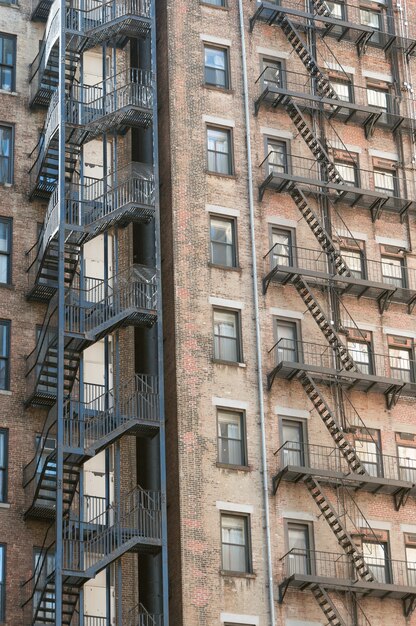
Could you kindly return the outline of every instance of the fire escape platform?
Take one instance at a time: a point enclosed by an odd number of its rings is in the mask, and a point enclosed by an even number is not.
[[[337,591],[353,592],[361,596],[370,596],[376,598],[383,599],[387,598],[392,599],[408,600],[416,598],[416,590],[414,586],[400,585],[377,582],[368,582],[362,579],[358,580],[346,579],[335,577],[318,576],[313,574],[301,574],[295,573],[282,581],[279,585],[280,602],[281,602],[287,589],[290,588],[301,591],[309,590],[313,586],[317,584],[322,585],[325,589]]]
[[[374,191],[345,184],[337,184],[322,180],[317,174],[305,171],[305,175],[295,174],[288,172],[271,172],[261,183],[259,189],[261,199],[266,189],[274,190],[279,193],[284,192],[290,183],[294,183],[302,189],[307,196],[312,186],[315,193],[328,193],[335,204],[346,204],[352,207],[360,207],[370,210],[373,222],[380,217],[382,211],[386,210],[404,216],[408,211],[416,209],[416,201],[411,199],[392,196],[378,191]]]

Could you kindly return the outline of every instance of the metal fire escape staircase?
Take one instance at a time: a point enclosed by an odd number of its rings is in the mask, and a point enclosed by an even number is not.
[[[83,585],[116,559],[128,552],[145,553],[154,553],[160,551],[161,541],[161,500],[159,492],[149,491],[136,487],[118,502],[108,507],[93,519],[85,521],[76,516],[70,516],[64,521],[63,536],[64,551],[63,560],[63,609],[60,624],[70,626],[78,600],[80,590]],[[50,566],[49,556],[53,558],[55,550],[55,542],[48,543],[48,532],[37,565],[32,577],[22,585],[22,605],[26,613],[26,623],[32,626],[45,626],[56,623],[55,604],[55,571]]]

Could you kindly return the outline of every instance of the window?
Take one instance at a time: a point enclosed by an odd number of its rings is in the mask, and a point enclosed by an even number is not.
[[[343,3],[342,2],[334,1],[326,1],[325,4],[327,8],[328,8],[330,12],[332,17],[336,19],[344,19],[345,11],[345,7]]]
[[[367,437],[361,439],[359,434],[354,437],[354,446],[358,456],[362,464],[365,468],[368,474],[375,477],[382,476],[381,458],[378,450],[376,441],[372,440]]]
[[[381,258],[382,275],[384,281],[397,287],[406,287],[406,277],[405,272],[404,259],[399,257],[390,257],[382,255]]]
[[[235,515],[221,514],[221,528],[222,550],[222,569],[227,572],[244,573],[249,573],[251,570],[251,564],[249,544],[249,540],[248,517]]]
[[[287,146],[286,142],[273,140],[269,139],[271,140],[267,140],[267,153],[268,157],[267,161],[268,165],[268,173],[277,175],[281,173],[288,173],[287,152]]]
[[[12,184],[12,171],[13,133],[12,127],[8,126],[0,126],[0,184]]]
[[[208,171],[225,175],[231,175],[233,172],[231,146],[231,130],[212,127],[207,127],[207,138],[208,160]]]
[[[236,411],[227,411],[219,408],[217,416],[218,428],[218,461],[222,464],[242,466],[246,466],[245,434],[244,423],[244,414]]]
[[[407,580],[408,586],[416,587],[416,545],[415,541],[416,537],[411,536],[412,542],[406,543],[405,550],[406,554],[407,574]]]
[[[0,218],[0,283],[9,284],[11,280],[11,251],[12,229],[12,223],[11,219],[5,218]]]
[[[360,279],[364,278],[364,270],[363,255],[362,251],[358,250],[353,250],[349,248],[341,248],[341,254],[353,276]]]
[[[35,581],[36,585],[33,597],[33,613],[37,615],[38,619],[44,620],[45,622],[54,621],[55,604],[54,595],[54,591],[50,592],[48,598],[51,601],[46,601],[42,603],[42,607],[38,613],[37,610],[39,604],[43,596],[47,578],[55,571],[55,554],[50,550],[44,554],[41,548],[34,548],[34,561]]]
[[[336,93],[339,99],[348,102],[352,102],[352,87],[351,83],[346,80],[336,79],[331,79],[330,82],[331,86]]]
[[[335,160],[336,169],[346,185],[359,187],[358,170],[356,163],[352,161]]]
[[[388,99],[389,94],[388,90],[375,88],[376,87],[367,86],[367,95],[368,105],[387,111],[388,109],[389,97]]]
[[[228,50],[225,48],[219,48],[206,45],[204,46],[205,60],[205,84],[225,89],[229,89],[229,73]]]
[[[307,524],[289,522],[287,525],[288,551],[290,552],[288,562],[290,575],[295,573],[307,575],[312,573],[311,530],[311,526]]]
[[[11,92],[15,90],[15,81],[16,49],[16,37],[3,34],[0,34],[0,89]]]
[[[397,189],[397,178],[394,171],[378,170],[374,169],[374,182],[375,190],[390,195],[399,195],[396,193]]]
[[[411,347],[407,345],[410,341],[405,338],[395,337],[389,337],[389,353],[390,371],[391,377],[402,380],[409,383],[413,380],[413,367],[412,355],[413,351]],[[404,346],[400,348],[399,343]]]
[[[1,320],[0,323],[0,390],[8,390],[10,385],[10,321]]]
[[[415,484],[416,482],[416,447],[405,446],[403,445],[398,445],[397,447],[399,468],[399,477],[401,480],[408,481]]]
[[[235,223],[234,219],[211,216],[210,221],[211,260],[212,264],[228,267],[237,267],[236,248]]]
[[[347,339],[347,348],[350,355],[358,367],[359,371],[365,374],[372,374],[371,348],[371,343],[367,341],[363,340],[359,340],[355,339]]]
[[[7,502],[8,473],[8,429],[0,429],[0,502]]]
[[[268,87],[272,89],[274,87],[282,87],[282,74],[283,70],[281,61],[276,60],[272,59],[263,59],[262,64],[263,69],[262,74],[263,87]]]
[[[242,358],[241,352],[240,329],[240,317],[239,312],[235,311],[220,309],[214,309],[214,358],[218,360],[233,362],[241,362]]]
[[[360,8],[360,21],[362,25],[371,27],[376,30],[381,30],[381,16],[380,12],[365,8]]]
[[[304,467],[306,455],[305,454],[305,431],[306,427],[304,422],[292,419],[284,418],[282,421],[282,431],[283,457],[282,461],[285,468],[288,465],[294,465]]]
[[[292,243],[292,232],[289,230],[273,228],[271,233],[272,243],[272,266],[275,267],[278,265],[287,267],[293,264]]]
[[[4,544],[0,544],[0,622],[5,622],[5,612],[6,590],[5,584],[6,570],[6,547]]]
[[[363,541],[362,547],[362,551],[364,558],[377,582],[387,584],[391,582],[388,552],[388,544],[385,542],[377,543],[369,541]]]
[[[277,364],[283,361],[294,362],[298,361],[298,354],[297,327],[296,322],[281,320],[277,320],[276,326],[277,342]]]
[[[225,0],[203,0],[202,4],[206,4],[211,5],[217,7],[225,7],[227,6]]]

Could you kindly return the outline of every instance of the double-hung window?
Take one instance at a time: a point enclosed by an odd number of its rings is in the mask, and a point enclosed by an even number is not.
[[[283,361],[294,362],[298,361],[299,355],[297,336],[298,335],[296,322],[294,322],[283,320],[277,320],[276,325],[277,345],[277,350],[276,355],[278,364]]]
[[[6,320],[0,320],[0,390],[8,390],[10,386],[10,321]]]
[[[365,374],[372,374],[371,343],[365,340],[349,339],[348,338],[347,343],[348,352],[358,367],[359,371]]]
[[[218,462],[222,464],[240,466],[246,466],[245,430],[244,425],[244,415],[242,412],[219,409],[217,414],[218,430]]]
[[[305,452],[305,425],[302,421],[286,418],[282,419],[282,435],[283,453],[282,457],[283,467],[286,467],[287,465],[304,466],[306,457]]]
[[[368,105],[375,107],[384,111],[388,111],[389,98],[389,94],[388,90],[376,88],[377,87],[367,86],[367,95]]]
[[[272,243],[272,266],[275,267],[278,265],[287,267],[291,265],[293,261],[292,238],[292,232],[289,230],[273,228],[271,233]]]
[[[340,100],[347,102],[352,102],[352,85],[349,81],[340,79],[331,79],[330,82],[331,86]]]
[[[204,64],[205,72],[205,84],[208,85],[224,89],[229,89],[230,84],[229,77],[229,70],[228,49],[206,45],[205,44],[204,49],[205,60]]]
[[[348,248],[341,248],[341,253],[342,257],[345,261],[351,273],[355,278],[362,279],[364,276],[364,264],[363,253],[361,250]]]
[[[15,77],[16,55],[16,37],[0,33],[0,90],[12,92],[15,90]]]
[[[208,126],[207,129],[208,172],[226,175],[232,175],[233,173],[232,151],[231,130],[217,127]]]
[[[370,569],[377,583],[387,584],[391,582],[390,569],[390,562],[387,542],[382,542],[378,543],[370,541],[363,541],[362,547],[362,551],[364,558]]]
[[[13,127],[1,125],[0,128],[0,184],[12,184],[13,166]]]
[[[7,284],[11,282],[11,257],[12,235],[12,220],[8,218],[0,218],[0,283]]]
[[[359,459],[369,475],[376,477],[382,475],[382,467],[380,454],[376,441],[370,438],[362,436],[361,439],[359,433],[354,439],[354,446]]]
[[[217,360],[232,362],[242,362],[240,312],[227,309],[214,309],[213,318],[214,316],[214,358]]]
[[[237,266],[235,223],[235,219],[216,216],[212,215],[210,219],[211,262],[215,265],[234,268]]]
[[[406,555],[407,575],[407,585],[410,587],[416,587],[416,540],[415,542],[416,537],[414,535],[410,537],[412,541],[406,542],[405,551]]]
[[[343,20],[345,15],[345,7],[343,2],[326,0],[324,3],[326,9],[327,7],[332,17],[336,19],[340,19]]]
[[[269,89],[277,88],[282,86],[282,65],[281,61],[276,60],[272,59],[263,59],[263,63],[262,82],[264,88],[269,86]]]
[[[352,161],[345,161],[341,159],[337,160],[336,158],[335,163],[336,169],[338,173],[342,178],[344,183],[349,186],[359,187],[358,173],[358,169],[356,163]]]
[[[408,481],[412,483],[416,483],[416,447],[406,446],[402,445],[398,445],[397,448],[398,459],[399,469],[399,476],[400,480]]]
[[[412,348],[409,344],[411,340],[405,338],[389,336],[389,355],[390,371],[391,377],[407,382],[413,382],[413,362],[412,358],[413,352]]]
[[[269,140],[267,142],[267,151],[268,173],[277,175],[281,173],[288,173],[287,143],[283,141]]]
[[[305,524],[293,522],[289,522],[287,526],[288,544],[288,568],[290,574],[300,574],[307,575],[312,573],[312,566],[313,562],[311,546],[311,537],[312,529],[309,524]]]
[[[247,516],[239,515],[230,515],[223,513],[221,516],[221,531],[222,553],[222,569],[227,572],[234,573],[250,573],[251,569],[251,562],[249,538],[249,520]]]
[[[383,281],[396,287],[406,287],[406,276],[405,272],[404,259],[400,257],[391,257],[383,255],[381,257],[381,264]]]
[[[397,195],[397,188],[398,184],[396,172],[391,170],[386,170],[374,169],[374,181],[375,191],[376,191],[390,195]]]

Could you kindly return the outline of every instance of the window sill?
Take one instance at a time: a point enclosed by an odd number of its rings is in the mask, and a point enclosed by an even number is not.
[[[2,503],[1,501],[0,503],[0,509],[10,509],[11,505],[10,503],[6,502]]]
[[[11,283],[0,283],[0,288],[4,288],[6,289],[13,290],[15,289],[15,285]]]
[[[223,93],[224,94],[234,95],[235,93],[234,89],[226,88],[218,86],[205,83],[204,84],[203,82],[202,87],[208,90],[210,90]]]
[[[217,10],[219,10],[227,12],[230,10],[228,6],[220,6],[212,4],[208,2],[200,2],[200,5],[205,7]]]
[[[6,95],[13,96],[15,97],[19,95],[17,92],[13,91],[11,91],[0,89],[0,95]],[[0,6],[4,6],[3,5],[0,1]]]
[[[216,465],[217,468],[229,470],[233,472],[238,471],[247,472],[251,472],[252,470],[251,466],[241,465],[236,465],[217,462]]]
[[[10,188],[14,185],[12,183],[6,182],[0,182],[0,187]]]
[[[220,570],[220,575],[224,577],[236,578],[255,579],[257,574],[245,572],[235,572],[223,570]]]
[[[243,362],[225,361],[227,360],[215,359],[215,358],[211,360],[213,363],[221,365],[226,365],[236,367],[246,368],[246,364]]]
[[[12,395],[12,391],[8,390],[1,390],[0,388],[0,395],[12,396],[10,395]]]
[[[19,5],[15,4],[12,4],[8,2],[3,2],[0,0],[0,6],[7,7],[15,9],[20,9]]]
[[[208,266],[214,269],[218,269],[228,271],[236,272],[241,273],[242,269],[240,266],[235,267],[229,266],[225,266],[217,264],[210,262],[208,262]]]
[[[217,172],[211,171],[206,169],[205,172],[206,174],[226,179],[237,180],[237,175],[235,174],[224,174]]]

